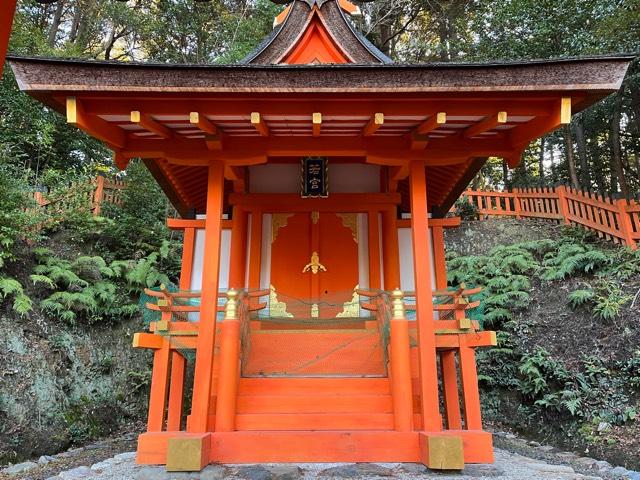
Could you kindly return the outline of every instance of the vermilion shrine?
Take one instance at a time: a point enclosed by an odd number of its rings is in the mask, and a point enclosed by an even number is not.
[[[570,121],[572,115],[619,88],[631,58],[606,57],[491,64],[394,64],[354,29],[347,17],[358,9],[346,0],[295,0],[278,16],[273,33],[239,65],[154,65],[12,57],[10,62],[21,89],[66,116],[68,121],[109,145],[121,170],[134,158],[141,158],[183,218],[169,220],[169,227],[185,232],[179,291],[153,290],[148,307],[159,315],[148,332],[136,334],[133,346],[153,350],[154,359],[147,432],[139,436],[138,463],[167,465],[168,470],[198,470],[209,463],[304,462],[421,462],[433,468],[462,468],[465,463],[492,462],[492,436],[482,429],[474,349],[496,344],[495,333],[483,330],[465,313],[478,304],[468,298],[477,291],[447,289],[443,229],[459,223],[445,214],[490,155],[504,158],[514,168],[530,142]],[[195,353],[193,386],[187,386],[189,352]]]

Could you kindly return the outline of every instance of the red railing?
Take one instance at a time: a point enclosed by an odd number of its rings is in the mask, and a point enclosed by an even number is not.
[[[515,189],[510,192],[482,191],[466,190],[463,195],[466,200],[477,208],[479,219],[494,216],[513,216],[517,218],[529,217],[555,220],[570,225],[577,225],[597,233],[599,237],[621,244],[625,244],[635,250],[640,239],[640,203],[635,200],[616,200],[593,193],[580,191],[562,186],[554,188],[539,188]]]

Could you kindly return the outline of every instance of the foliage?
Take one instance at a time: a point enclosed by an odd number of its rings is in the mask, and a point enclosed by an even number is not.
[[[568,302],[573,309],[584,309],[603,321],[612,321],[630,304],[632,297],[625,292],[623,279],[638,278],[640,271],[637,253],[622,248],[602,249],[593,244],[588,236],[567,229],[557,240],[548,239],[496,247],[486,255],[461,257],[452,255],[447,259],[451,284],[465,283],[484,287],[485,324],[497,330],[498,347],[478,352],[479,378],[485,407],[500,419],[504,414],[505,404],[511,397],[518,406],[518,419],[539,426],[548,422],[551,418],[576,432],[588,441],[599,442],[601,436],[597,431],[598,424],[620,425],[634,420],[637,415],[636,397],[640,386],[640,351],[628,359],[605,366],[599,357],[579,358],[571,368],[543,348],[519,339],[531,328],[525,320],[515,321],[528,315],[517,315],[530,307],[530,294],[537,285],[546,284],[558,288],[565,283],[579,278],[580,287],[568,294]]]
[[[127,261],[115,260],[108,263],[105,259],[99,256],[80,256],[72,260],[63,259],[44,248],[35,249],[38,261],[30,278],[32,282],[47,291],[47,296],[40,301],[39,305],[42,311],[49,316],[56,317],[69,324],[75,325],[81,322],[87,324],[110,322],[116,322],[123,318],[130,317],[138,312],[138,306],[132,297],[146,287],[153,287],[170,281],[169,277],[160,270],[160,260],[172,254],[167,243],[161,251],[140,259]]]
[[[24,289],[21,283],[13,278],[0,275],[0,300],[4,300],[8,296],[12,296],[14,300],[13,301],[12,307],[15,312],[23,316],[32,310],[32,300],[25,294]]]
[[[455,214],[459,217],[464,220],[476,220],[478,217],[478,209],[476,205],[463,198],[461,198],[456,201],[455,206]]]

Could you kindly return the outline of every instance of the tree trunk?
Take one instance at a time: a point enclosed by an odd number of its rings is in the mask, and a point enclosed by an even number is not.
[[[538,159],[540,186],[544,186],[545,182],[544,168],[545,150],[545,137],[540,137],[540,146],[539,159]]]
[[[507,162],[503,160],[502,163],[503,179],[504,189],[507,190],[511,187],[510,186],[508,171],[508,167]]]
[[[575,137],[577,146],[577,152],[580,164],[580,177],[582,185],[589,188],[591,183],[590,180],[589,169],[585,136],[583,115],[581,114],[576,116],[574,124]]]
[[[612,187],[613,193],[617,193],[617,188],[614,188],[616,175],[620,186],[620,190],[624,198],[628,198],[629,192],[628,186],[624,172],[624,169],[622,161],[622,152],[620,140],[621,103],[619,98],[616,100],[610,126],[611,161],[612,165]]]
[[[54,48],[57,36],[60,26],[63,12],[64,8],[64,0],[59,0],[56,6],[56,8],[49,30],[47,40],[49,47]]]
[[[70,30],[69,39],[71,43],[75,43],[78,35],[79,27],[81,20],[82,12],[82,8],[81,4],[82,0],[76,0],[74,8],[74,13]]]
[[[567,161],[571,185],[575,190],[580,189],[580,184],[578,179],[573,148],[573,140],[571,130],[571,126],[568,124],[564,126],[564,136],[566,151]]]

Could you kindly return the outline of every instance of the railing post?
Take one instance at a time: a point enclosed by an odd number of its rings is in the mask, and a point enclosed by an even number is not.
[[[514,208],[516,219],[521,219],[521,212],[520,199],[518,195],[519,191],[520,190],[516,188],[514,189],[513,189],[511,194],[513,199],[514,204]]]
[[[563,185],[561,185],[557,187],[556,186],[555,190],[558,196],[558,201],[560,212],[564,220],[564,224],[570,224],[569,217],[569,212],[568,201],[566,197],[566,187]]]
[[[101,212],[101,207],[104,197],[104,182],[105,178],[99,174],[96,178],[95,189],[93,199],[92,212],[94,216],[99,216]]]
[[[238,384],[240,344],[240,324],[238,298],[238,292],[232,289],[227,292],[228,300],[226,306],[225,318],[221,325],[220,362],[220,370],[217,391],[215,431],[227,432],[235,430],[236,402]]]
[[[630,216],[627,211],[627,207],[628,203],[626,199],[619,199],[615,202],[618,209],[619,221],[620,230],[623,235],[626,245],[635,250],[637,247],[636,243],[632,235],[632,228]]]
[[[410,364],[410,343],[408,323],[406,318],[402,291],[396,289],[392,294],[392,316],[390,328],[390,355],[393,405],[394,413],[394,425],[396,431],[411,431],[413,427],[413,400]]]

